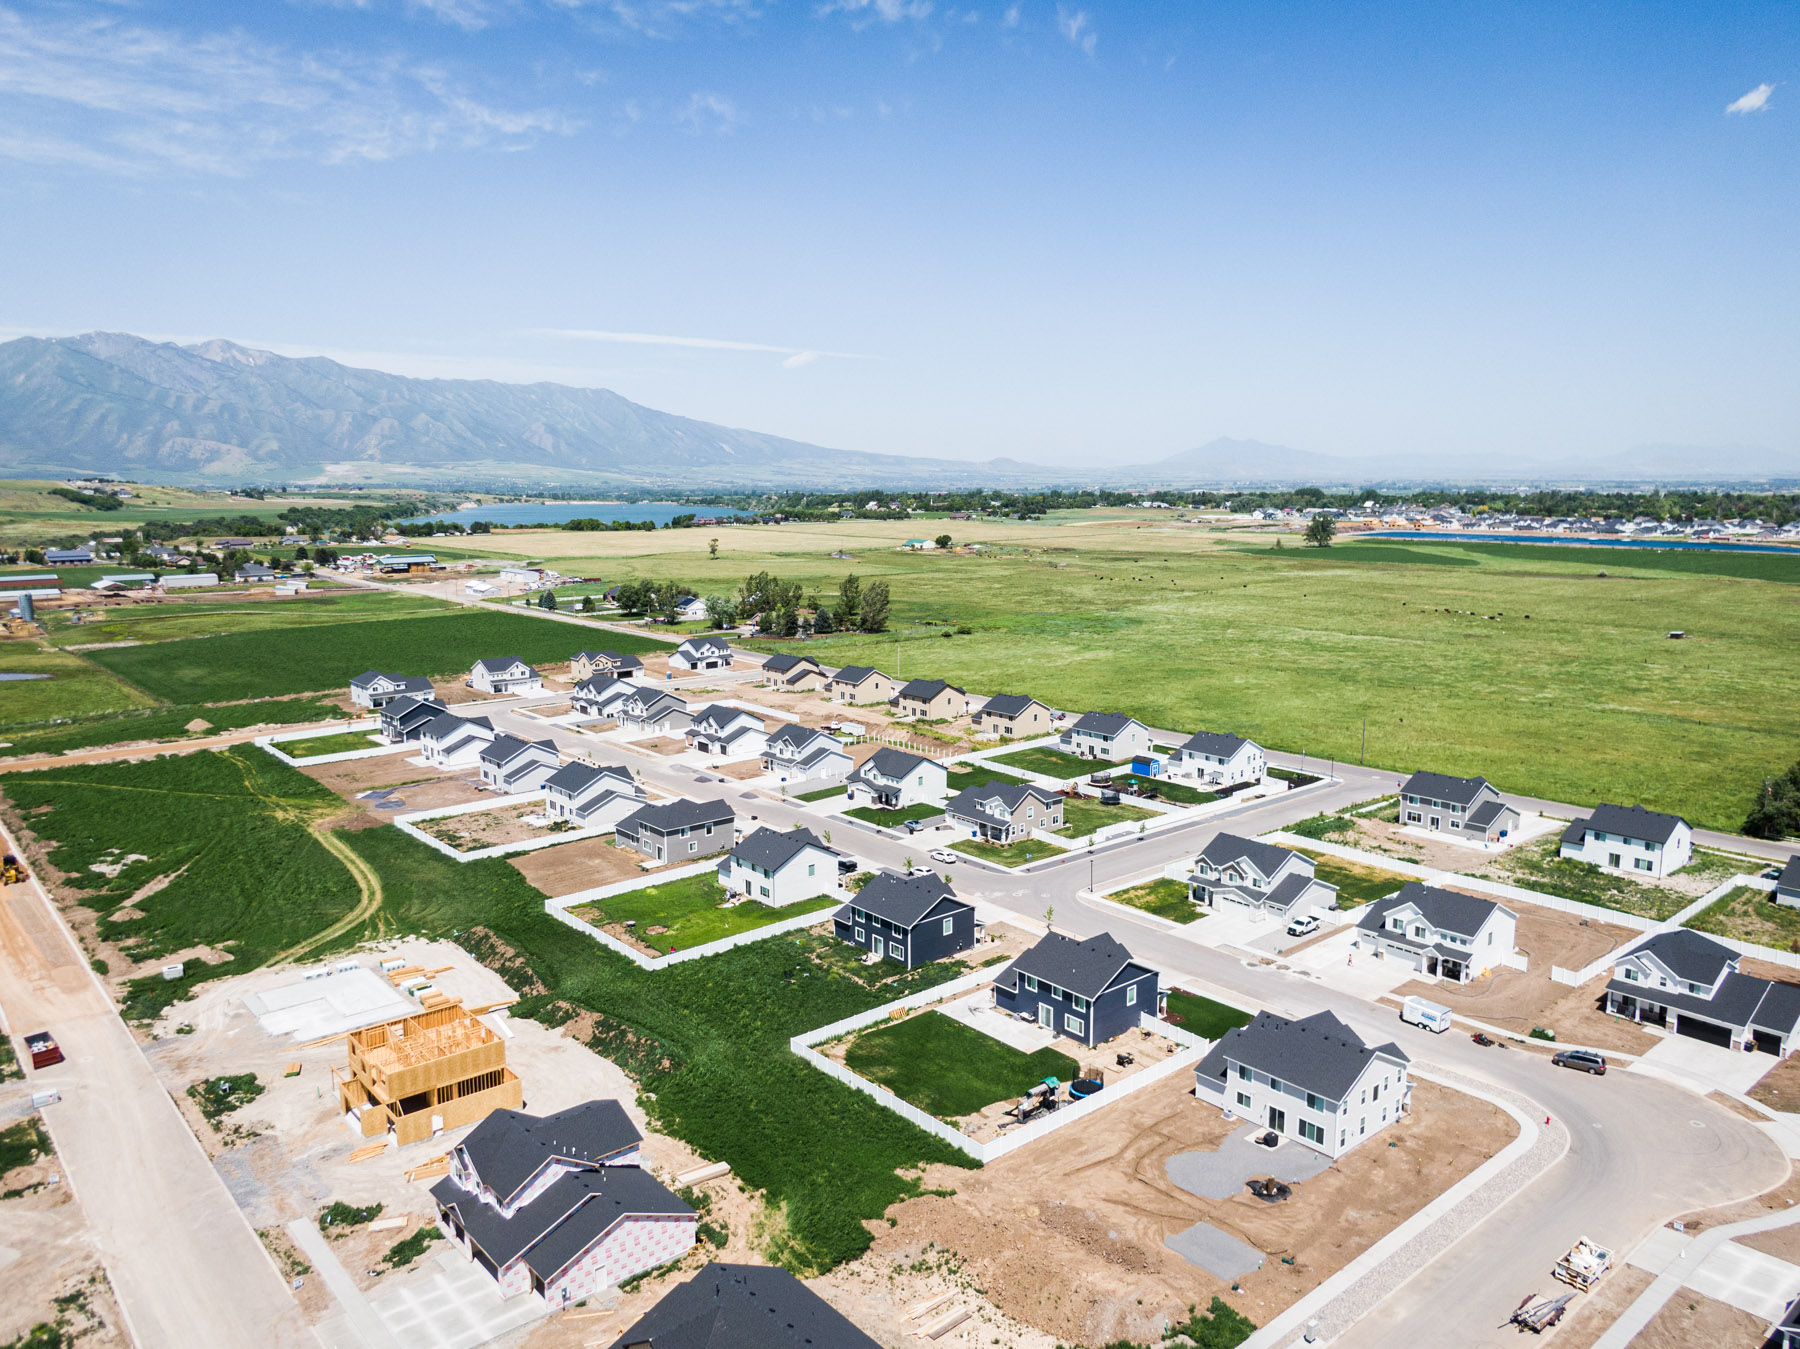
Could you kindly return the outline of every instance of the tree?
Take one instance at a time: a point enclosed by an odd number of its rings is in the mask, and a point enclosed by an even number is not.
[[[713,595],[707,597],[705,602],[708,620],[714,628],[721,629],[731,627],[737,622],[738,616],[737,606],[731,599],[722,595]]]
[[[718,555],[718,539],[715,537],[711,537],[708,544],[710,557],[716,559]]]
[[[554,591],[546,590],[541,594],[538,605],[542,610],[554,612],[557,608],[558,604]]]
[[[1323,548],[1330,546],[1336,532],[1336,521],[1326,514],[1315,514],[1309,522],[1303,535],[1306,543]]]
[[[622,583],[618,589],[617,599],[620,609],[628,613],[644,613],[651,607],[655,599],[655,589],[653,583],[640,579]]]
[[[886,629],[889,611],[889,588],[886,582],[877,581],[870,584],[862,594],[858,617],[858,625],[864,633],[879,633]]]
[[[814,619],[813,631],[817,635],[828,635],[837,630],[831,611],[826,608],[819,608]]]
[[[1769,839],[1777,839],[1800,834],[1800,762],[1796,764],[1783,774],[1766,780],[1744,824],[1743,832],[1748,836]]]
[[[583,597],[580,606],[580,612],[590,614],[595,612],[596,606],[594,596],[590,594]]]
[[[839,599],[834,615],[836,627],[843,630],[854,630],[858,621],[861,603],[861,581],[855,574],[847,574],[839,586]]]
[[[946,533],[935,537],[934,541],[937,547],[942,550],[946,550],[950,548],[952,544],[952,536]]]

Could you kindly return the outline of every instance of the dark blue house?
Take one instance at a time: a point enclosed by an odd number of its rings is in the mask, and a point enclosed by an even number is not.
[[[1035,1017],[1042,1025],[1091,1048],[1137,1027],[1141,1015],[1159,1016],[1162,1011],[1158,972],[1135,961],[1128,950],[1105,932],[1084,941],[1050,933],[1009,965],[995,982],[996,1005],[1003,1011]]]
[[[872,878],[850,903],[835,914],[835,934],[843,940],[901,963],[908,969],[970,949],[977,939],[973,906],[957,897],[949,884],[937,875],[904,876],[883,872]]]

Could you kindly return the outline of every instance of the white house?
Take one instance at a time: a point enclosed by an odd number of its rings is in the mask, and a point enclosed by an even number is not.
[[[1372,1047],[1328,1010],[1296,1021],[1264,1011],[1246,1026],[1230,1029],[1196,1067],[1196,1097],[1257,1126],[1298,1141],[1328,1157],[1337,1159],[1397,1121],[1410,1105],[1409,1057],[1392,1042]]]
[[[470,685],[479,691],[500,694],[521,694],[542,691],[542,680],[535,669],[518,658],[492,658],[477,661],[472,669]]]
[[[741,758],[761,754],[768,738],[763,718],[743,709],[721,704],[712,704],[693,710],[691,723],[685,733],[689,748],[706,754],[724,758]]]
[[[913,804],[942,802],[948,793],[946,767],[936,761],[892,747],[883,747],[850,774],[846,784],[851,805],[893,809],[902,809]]]
[[[1520,813],[1502,800],[1497,790],[1484,777],[1464,778],[1424,771],[1415,773],[1400,787],[1400,824],[1467,839],[1499,843],[1519,829]]]
[[[1232,786],[1241,783],[1260,783],[1266,771],[1266,754],[1261,746],[1240,736],[1226,733],[1197,732],[1180,746],[1173,757],[1171,768],[1175,776],[1194,779],[1209,786]]]
[[[696,671],[721,669],[731,667],[733,656],[732,648],[726,640],[718,637],[699,637],[684,640],[669,657],[669,665],[672,669]]]
[[[352,703],[357,706],[376,709],[395,697],[410,695],[429,697],[433,691],[430,681],[423,677],[384,673],[371,670],[354,677],[350,682],[350,695]]]
[[[1753,1049],[1783,1058],[1800,1043],[1800,985],[1757,978],[1739,972],[1739,953],[1690,929],[1678,928],[1653,935],[1615,958],[1606,996],[1608,1012],[1735,1050]]]
[[[527,741],[511,735],[500,735],[479,750],[480,777],[484,785],[512,794],[537,791],[558,768],[558,754],[553,740]]]
[[[1081,757],[1123,762],[1152,752],[1152,737],[1148,728],[1133,718],[1118,713],[1087,712],[1063,732],[1060,738],[1060,747],[1065,751]]]
[[[1378,958],[1396,960],[1428,978],[1441,978],[1452,983],[1467,983],[1506,963],[1513,953],[1516,939],[1516,914],[1495,902],[1411,881],[1397,893],[1369,904],[1358,921],[1356,947]]]
[[[1271,916],[1285,922],[1337,908],[1338,888],[1316,878],[1314,861],[1302,853],[1223,832],[1210,841],[1196,859],[1189,881],[1189,898],[1202,907],[1224,910],[1237,909]]]
[[[654,689],[633,687],[629,695],[615,705],[612,714],[622,728],[635,732],[663,736],[684,735],[692,721],[689,705],[674,693]]]
[[[780,783],[798,783],[834,779],[842,776],[852,769],[853,761],[834,738],[822,731],[791,723],[782,726],[769,736],[762,753],[763,773],[774,775]]]
[[[572,712],[584,717],[595,719],[607,719],[616,717],[619,705],[639,691],[639,687],[623,678],[601,675],[578,684],[571,693],[570,704]]]
[[[816,897],[840,895],[838,855],[805,828],[780,831],[762,826],[741,840],[719,864],[719,877],[726,890],[773,907],[783,907]]]
[[[544,813],[556,820],[564,820],[583,828],[607,828],[613,826],[644,803],[645,794],[628,769],[617,765],[594,765],[575,761],[561,767],[545,779],[543,786],[546,793]]]
[[[478,763],[480,751],[497,737],[491,723],[486,717],[461,717],[446,711],[425,724],[417,737],[424,760],[434,768],[449,769],[472,766]]]
[[[1588,819],[1574,821],[1563,833],[1559,856],[1582,861],[1607,869],[1660,878],[1673,874],[1692,861],[1692,830],[1681,817],[1649,811],[1640,805],[1624,807],[1602,803]]]

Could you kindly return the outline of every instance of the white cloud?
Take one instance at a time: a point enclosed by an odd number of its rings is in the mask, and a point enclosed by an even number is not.
[[[727,351],[768,353],[783,355],[782,367],[792,369],[809,365],[821,358],[856,360],[877,360],[881,358],[867,355],[744,341],[603,330],[569,329],[535,329],[526,331],[525,336],[554,339]]]
[[[729,134],[745,119],[732,101],[717,93],[701,91],[692,94],[686,106],[677,113],[676,121],[697,135],[709,130],[722,134]]]
[[[1021,7],[1016,2],[1006,9],[1003,16],[1003,25],[1008,28],[1017,28],[1021,21]]]
[[[1094,31],[1089,14],[1083,10],[1071,10],[1059,4],[1057,12],[1057,26],[1066,38],[1090,57],[1094,52],[1098,34]]]
[[[825,0],[816,9],[817,16],[824,19],[835,13],[845,13],[866,22],[874,20],[893,24],[905,20],[923,20],[933,12],[933,0]]]
[[[1742,115],[1765,110],[1775,86],[1769,83],[1762,83],[1725,107],[1726,115]]]
[[[342,50],[296,51],[232,32],[189,37],[112,16],[26,16],[0,7],[0,148],[0,155],[17,161],[67,165],[139,175],[168,170],[237,176],[271,160],[380,161],[439,148],[518,148],[546,135],[570,134],[576,123],[554,110],[501,107],[473,94],[442,68],[415,63],[400,54]]]

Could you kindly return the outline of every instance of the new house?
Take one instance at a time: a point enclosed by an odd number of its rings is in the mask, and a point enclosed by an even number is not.
[[[448,710],[447,705],[435,697],[416,695],[402,695],[387,702],[380,710],[380,733],[388,743],[395,744],[417,740],[428,723]]]
[[[853,763],[838,741],[822,731],[791,723],[782,726],[770,735],[762,753],[762,768],[765,774],[774,775],[780,783],[795,783],[838,778],[851,770]]]
[[[881,1349],[880,1345],[794,1276],[778,1266],[713,1264],[707,1265],[689,1281],[673,1286],[653,1307],[608,1345],[608,1349]]]
[[[756,900],[772,907],[782,907],[821,896],[839,894],[839,855],[805,828],[778,831],[763,825],[737,843],[719,866],[719,877],[728,892]]]
[[[926,757],[891,747],[881,747],[847,778],[847,794],[852,805],[891,809],[901,809],[914,804],[941,801],[947,793],[947,770],[943,765]]]
[[[1299,1141],[1330,1158],[1338,1158],[1398,1120],[1408,1108],[1411,1090],[1408,1056],[1392,1042],[1371,1046],[1328,1010],[1296,1021],[1262,1011],[1247,1025],[1230,1029],[1196,1067],[1196,1097],[1254,1124]]]
[[[1337,908],[1337,887],[1316,879],[1314,860],[1301,853],[1223,832],[1210,841],[1197,857],[1189,881],[1189,897],[1201,907],[1246,910],[1288,921]]]
[[[1053,711],[1037,700],[1025,695],[998,694],[990,697],[972,716],[973,724],[985,732],[1007,738],[1027,738],[1049,734],[1053,724]]]
[[[1129,951],[1106,932],[1082,941],[1051,932],[1007,966],[994,984],[997,1007],[1009,1013],[1034,1017],[1041,1025],[1091,1048],[1138,1027],[1142,1016],[1157,1017],[1162,1013],[1158,972],[1134,960]]]
[[[908,969],[972,948],[978,935],[973,905],[957,897],[949,883],[935,874],[907,876],[892,872],[877,873],[834,917],[834,933],[842,940],[886,958],[893,959]]]
[[[830,700],[843,703],[866,704],[890,702],[896,691],[895,682],[888,676],[872,667],[860,666],[846,666],[837,671],[825,685],[825,695]]]
[[[1209,786],[1228,787],[1243,783],[1260,783],[1266,771],[1266,754],[1261,746],[1233,733],[1196,732],[1176,750],[1171,767],[1176,776],[1190,778]]]
[[[895,694],[894,705],[899,715],[933,720],[950,719],[964,715],[967,710],[968,699],[965,691],[938,679],[913,679],[902,686]]]
[[[1800,907],[1800,855],[1793,855],[1786,863],[1777,880],[1773,898],[1777,903],[1791,907]]]
[[[669,657],[669,667],[677,670],[700,671],[728,668],[732,663],[733,651],[726,639],[714,637],[700,637],[684,640]]]
[[[1063,798],[1058,794],[1032,784],[999,784],[991,781],[982,786],[966,788],[949,801],[945,808],[946,819],[952,827],[965,831],[971,838],[1004,846],[1028,837],[1033,829],[1056,830],[1063,825]]]
[[[598,675],[578,685],[571,693],[570,701],[571,710],[580,716],[597,719],[610,719],[616,717],[618,705],[638,691],[638,687],[625,679],[606,675]]]
[[[825,687],[827,676],[817,660],[809,655],[798,655],[782,653],[768,657],[762,667],[762,683],[767,686],[790,691],[812,691]]]
[[[553,740],[529,741],[510,735],[499,735],[479,750],[477,756],[481,781],[486,786],[512,794],[537,791],[558,768],[558,751]]]
[[[542,691],[542,680],[535,669],[516,657],[480,659],[473,666],[469,684],[479,691],[498,694],[521,694]]]
[[[1626,807],[1602,803],[1589,818],[1574,821],[1563,833],[1558,856],[1586,862],[1606,869],[1660,878],[1673,874],[1692,861],[1692,832],[1686,821],[1677,816],[1650,811],[1639,805]]]
[[[1399,823],[1465,838],[1497,843],[1519,829],[1520,813],[1502,800],[1497,790],[1483,777],[1465,778],[1423,771],[1414,773],[1400,789]]]
[[[383,673],[371,670],[357,676],[350,681],[350,695],[352,703],[357,706],[378,709],[392,699],[403,695],[430,696],[433,691],[430,681],[423,677]]]
[[[581,828],[610,828],[644,803],[645,794],[628,769],[618,765],[596,765],[574,761],[559,768],[544,780],[545,800],[544,813],[554,820],[565,820]]]
[[[1123,714],[1098,712],[1087,712],[1061,734],[1060,743],[1063,750],[1081,757],[1121,762],[1151,753],[1152,737],[1149,729],[1135,719]]]
[[[1800,1045],[1795,1033],[1800,1025],[1800,985],[1756,978],[1739,972],[1739,953],[1690,929],[1680,928],[1652,935],[1615,959],[1606,994],[1608,1012],[1736,1050],[1753,1049],[1783,1057]]]
[[[674,693],[649,687],[632,686],[631,692],[614,705],[611,714],[623,729],[638,733],[665,736],[684,735],[692,721],[689,705]]]
[[[571,661],[571,677],[579,683],[604,676],[624,681],[642,674],[644,666],[639,656],[608,650],[577,652]]]
[[[763,719],[743,709],[720,704],[712,704],[695,709],[691,715],[691,723],[685,733],[689,748],[714,756],[732,758],[759,755],[768,741]]]
[[[728,802],[710,800],[700,801],[681,799],[641,806],[618,823],[615,832],[617,843],[631,847],[657,862],[695,861],[733,846],[735,811]]]
[[[1514,951],[1517,915],[1496,902],[1411,881],[1397,893],[1369,904],[1357,923],[1356,947],[1379,958],[1396,960],[1424,976],[1464,984],[1505,963]]]
[[[636,1163],[641,1135],[615,1101],[594,1101],[540,1118],[517,1111],[495,1111],[451,1151],[451,1172],[431,1187],[441,1230],[459,1249],[495,1279],[503,1298],[535,1293],[554,1309],[574,1304],[645,1271],[679,1258],[696,1242],[697,1213]]]
[[[445,769],[473,766],[478,763],[480,751],[496,738],[496,733],[490,721],[484,717],[461,717],[445,710],[423,725],[417,737],[422,757],[434,768]]]

